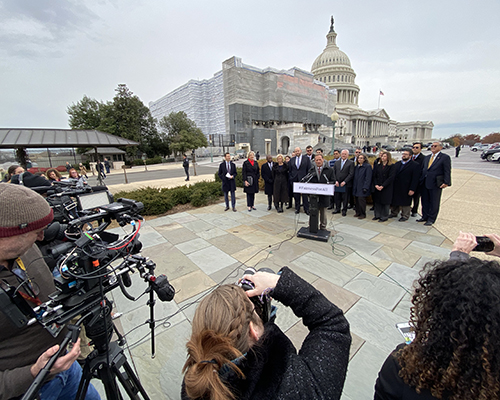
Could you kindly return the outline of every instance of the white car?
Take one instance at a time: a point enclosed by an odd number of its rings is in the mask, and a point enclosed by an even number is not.
[[[490,161],[496,161],[500,162],[500,152],[496,153],[493,153],[495,154],[491,155]]]

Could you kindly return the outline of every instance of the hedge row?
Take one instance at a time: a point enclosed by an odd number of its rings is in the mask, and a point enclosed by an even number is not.
[[[163,214],[179,204],[185,204],[190,203],[195,207],[199,207],[207,205],[217,200],[223,195],[220,182],[207,182],[203,181],[189,186],[182,186],[168,189],[164,188],[156,188],[148,187],[128,192],[124,191],[119,192],[114,195],[115,200],[119,198],[126,198],[142,202],[144,205],[144,209],[141,214],[144,215],[158,215]]]

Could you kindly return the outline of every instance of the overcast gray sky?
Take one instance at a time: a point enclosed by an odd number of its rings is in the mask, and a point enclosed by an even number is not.
[[[99,100],[111,100],[118,84],[125,83],[146,104],[159,98],[191,79],[208,79],[221,68],[221,63],[232,56],[241,57],[244,63],[263,68],[288,69],[295,66],[309,71],[314,60],[324,49],[330,22],[330,14],[334,14],[337,45],[350,57],[360,88],[360,106],[366,109],[376,109],[379,89],[385,93],[380,102],[392,119],[400,121],[431,120],[435,123],[435,137],[447,137],[454,133],[478,133],[482,135],[500,130],[500,36],[498,32],[499,0],[421,0],[337,1],[309,0],[268,1],[120,0],[0,0],[0,126],[5,128],[24,127],[68,128],[66,108],[86,95]]]

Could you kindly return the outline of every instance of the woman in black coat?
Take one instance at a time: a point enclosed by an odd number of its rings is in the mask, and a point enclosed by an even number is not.
[[[199,305],[193,318],[191,340],[187,343],[188,357],[183,369],[185,374],[181,394],[182,399],[242,399],[277,400],[340,399],[346,373],[351,339],[348,323],[343,314],[342,310],[329,301],[324,295],[285,266],[279,275],[262,272],[243,276],[255,289],[246,292],[236,285],[222,285],[205,297]],[[256,297],[266,292],[265,299],[275,299],[285,306],[289,306],[297,316],[302,316],[302,322],[310,330],[298,353],[290,340],[274,322],[275,317],[261,319],[264,313],[258,314],[259,310],[247,297],[258,301]]]
[[[374,204],[375,215],[373,220],[379,220],[380,223],[388,220],[391,201],[392,201],[393,191],[393,183],[396,171],[392,162],[392,158],[390,153],[386,151],[381,151],[379,161],[374,164],[372,180],[372,196]]]
[[[370,194],[372,175],[372,168],[368,161],[366,154],[360,154],[357,159],[357,164],[354,169],[353,190],[353,194],[356,198],[355,204],[356,212],[354,216],[360,219],[366,218],[366,199]]]
[[[244,184],[244,191],[247,197],[247,203],[248,211],[257,210],[254,206],[255,194],[259,192],[259,179],[260,175],[259,166],[255,158],[255,154],[251,151],[248,155],[248,159],[243,163],[242,172],[242,176]]]
[[[283,213],[283,203],[286,203],[288,200],[288,166],[284,162],[283,157],[280,153],[277,157],[277,162],[273,164],[273,172],[274,185],[273,189],[274,199],[274,204],[276,209],[278,213]]]

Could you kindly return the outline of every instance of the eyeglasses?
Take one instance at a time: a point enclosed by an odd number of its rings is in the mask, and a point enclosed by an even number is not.
[[[420,146],[414,146],[411,148],[420,148]]]

